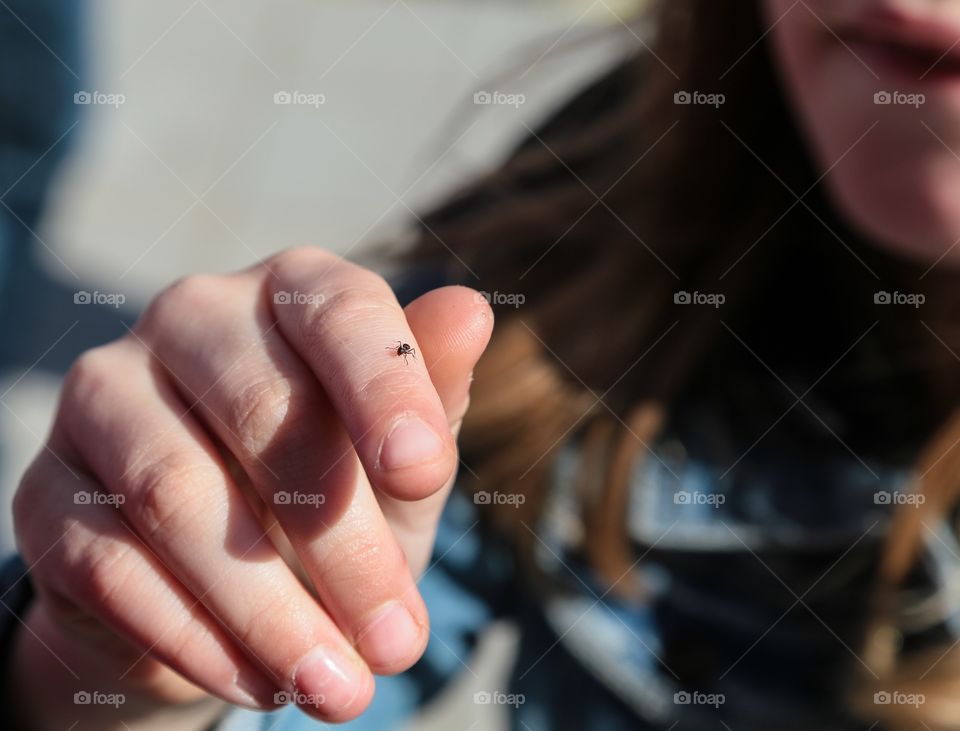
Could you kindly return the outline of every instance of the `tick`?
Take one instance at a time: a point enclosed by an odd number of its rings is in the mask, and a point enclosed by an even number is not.
[[[386,349],[390,350],[395,352],[396,356],[401,356],[405,359],[405,364],[408,363],[408,357],[414,357],[416,360],[416,350],[408,344],[398,340],[396,345],[387,346]]]

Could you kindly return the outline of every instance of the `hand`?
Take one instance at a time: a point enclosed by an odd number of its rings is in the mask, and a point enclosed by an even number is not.
[[[17,540],[39,594],[30,630],[65,660],[85,668],[97,652],[95,676],[65,677],[70,689],[119,688],[142,704],[174,704],[211,695],[241,705],[266,708],[290,699],[323,721],[345,721],[361,713],[373,696],[373,674],[398,673],[420,658],[429,636],[427,613],[413,579],[427,565],[438,519],[457,470],[456,432],[467,408],[470,375],[492,332],[492,310],[475,291],[451,286],[428,292],[402,310],[382,277],[318,249],[300,248],[277,255],[261,265],[232,275],[185,277],[157,297],[129,336],[84,354],[70,370],[48,444],[26,473],[14,502]],[[394,349],[398,340],[416,349],[415,357],[403,358]]]

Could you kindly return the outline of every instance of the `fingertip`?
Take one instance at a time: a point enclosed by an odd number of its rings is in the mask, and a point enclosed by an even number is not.
[[[299,707],[324,720],[338,723],[355,718],[366,709],[372,696],[372,674],[368,666],[352,649],[346,651],[333,643],[318,645],[308,652],[297,664],[294,670],[292,691],[281,691],[277,698],[282,702],[293,702]]]
[[[436,352],[452,351],[458,355],[460,361],[469,361],[471,365],[479,358],[489,341],[494,325],[494,314],[487,298],[477,290],[461,285],[451,285],[429,291],[409,304],[405,309],[408,321],[426,353],[428,346]]]
[[[411,303],[406,312],[408,322],[424,353],[424,362],[444,408],[450,427],[461,420],[469,400],[469,391],[473,370],[490,341],[494,324],[494,314],[487,299],[478,291],[459,285],[454,285],[430,291]]]

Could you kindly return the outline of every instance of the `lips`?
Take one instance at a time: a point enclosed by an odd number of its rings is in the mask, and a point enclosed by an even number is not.
[[[913,82],[924,81],[960,80],[960,25],[937,19],[923,18],[888,9],[874,9],[869,13],[849,23],[839,25],[837,35],[878,75],[894,75]]]

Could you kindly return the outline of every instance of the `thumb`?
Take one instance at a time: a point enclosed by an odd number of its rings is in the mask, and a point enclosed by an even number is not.
[[[474,367],[489,341],[493,326],[493,313],[486,299],[473,289],[461,286],[447,286],[427,292],[404,308],[408,323],[420,347],[424,363],[443,405],[451,427],[458,426],[468,407],[470,380]]]

